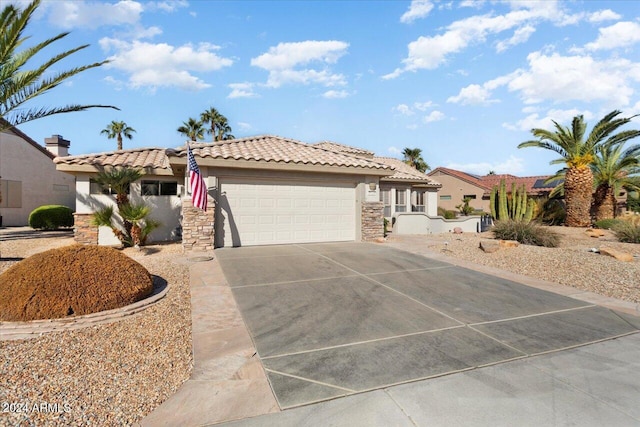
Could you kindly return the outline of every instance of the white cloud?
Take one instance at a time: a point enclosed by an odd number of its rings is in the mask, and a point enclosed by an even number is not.
[[[532,25],[526,25],[516,30],[513,36],[509,39],[500,41],[496,44],[496,48],[497,52],[502,52],[513,46],[526,42],[530,37],[536,30]]]
[[[244,82],[246,83],[232,83],[227,86],[232,89],[232,90],[227,97],[231,99],[238,98],[248,98],[257,97],[258,95],[253,89],[256,84]]]
[[[429,0],[412,0],[409,9],[401,16],[400,21],[403,23],[411,23],[417,19],[423,18],[427,16],[433,8],[433,3]]]
[[[252,129],[252,127],[249,123],[243,122],[238,122],[238,128],[239,126],[240,130],[245,131]]]
[[[489,171],[493,171],[499,174],[509,174],[518,175],[523,173],[525,169],[524,166],[524,159],[512,155],[504,161],[497,163],[484,162],[474,163],[450,163],[445,166],[449,168],[479,175],[486,175]]]
[[[305,42],[282,43],[270,48],[269,51],[251,60],[251,65],[259,67],[269,71],[269,76],[266,85],[270,87],[279,87],[284,84],[294,83],[303,84],[316,83],[326,86],[346,85],[346,78],[341,74],[334,74],[327,68],[328,64],[335,64],[339,58],[346,54],[349,44],[341,41],[303,41]],[[310,68],[294,69],[298,67],[303,67],[312,63],[318,63],[325,69],[319,70]]]
[[[474,8],[478,9],[482,7],[484,5],[485,1],[486,0],[464,0],[458,3],[458,7],[462,8],[463,7]]]
[[[111,38],[104,38],[99,41],[101,47],[106,51],[115,50],[116,53],[108,58],[110,62],[104,67],[120,70],[129,75],[128,85],[133,88],[148,87],[152,88],[173,86],[189,90],[199,90],[212,86],[190,73],[195,72],[211,72],[233,64],[233,60],[219,56],[214,52],[220,48],[209,43],[202,43],[195,47],[189,44],[177,47],[164,43],[155,44],[138,41],[129,42]]]
[[[423,118],[424,123],[429,123],[444,120],[445,116],[445,114],[437,110],[435,110]]]
[[[397,112],[403,115],[410,116],[415,114],[408,105],[404,104],[399,104],[399,105],[393,108],[392,110]]]
[[[590,22],[600,22],[608,20],[617,20],[621,18],[621,15],[618,14],[609,9],[604,9],[606,10],[601,10],[593,13],[589,15],[588,20]]]
[[[349,96],[349,92],[343,90],[339,91],[334,90],[330,90],[325,92],[322,96],[325,98],[332,99],[336,99],[345,98]]]
[[[142,4],[138,2],[129,0],[123,0],[116,3],[92,2],[73,0],[75,1],[57,1],[48,3],[49,11],[49,22],[53,25],[66,29],[79,28],[85,28],[94,29],[108,25],[132,25],[138,23],[143,10]]]
[[[145,10],[160,10],[166,12],[173,12],[179,8],[188,7],[189,3],[185,0],[171,0],[169,1],[151,1],[144,4]]]
[[[466,104],[479,104],[496,101],[490,99],[492,91],[502,86],[506,86],[510,92],[517,92],[525,104],[533,104],[549,101],[557,102],[578,101],[590,102],[603,101],[608,105],[618,108],[628,105],[634,92],[633,81],[640,82],[640,63],[634,63],[626,59],[611,59],[599,61],[587,55],[564,56],[554,53],[548,55],[540,52],[534,52],[528,55],[529,69],[520,69],[487,82],[482,85],[473,84],[463,88],[457,96],[450,97],[447,102]]]
[[[388,152],[392,154],[397,156],[402,154],[402,150],[394,146],[392,146],[388,148]]]
[[[624,22],[619,22],[608,27],[600,28],[599,31],[599,35],[596,41],[586,44],[585,48],[589,50],[608,50],[617,48],[630,46],[636,43],[640,42],[640,23],[626,21]]]
[[[569,125],[573,118],[574,117],[582,114],[586,120],[590,120],[594,117],[593,113],[587,110],[583,111],[575,109],[564,110],[550,109],[543,118],[537,113],[533,113],[513,124],[507,123],[503,123],[503,127],[510,130],[519,131],[529,131],[534,128],[539,128],[552,130],[553,126],[553,121],[563,125]]]
[[[437,68],[447,61],[450,56],[460,52],[472,44],[477,44],[485,42],[488,36],[501,33],[516,28],[520,28],[509,41],[503,42],[502,47],[506,48],[508,43],[522,43],[535,29],[535,24],[544,21],[550,21],[559,25],[580,20],[582,16],[565,14],[558,1],[549,1],[535,2],[514,0],[506,3],[513,9],[509,12],[502,15],[489,14],[472,16],[452,23],[447,27],[444,33],[433,36],[422,36],[408,44],[408,56],[402,61],[403,66],[382,77],[384,79],[393,79],[405,72],[424,69],[431,70]]]
[[[425,111],[430,108],[436,106],[432,101],[426,101],[426,102],[419,103],[421,102],[416,102],[413,104],[416,109],[420,111]]]

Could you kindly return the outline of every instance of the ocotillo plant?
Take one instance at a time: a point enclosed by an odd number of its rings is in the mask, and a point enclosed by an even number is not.
[[[534,199],[528,199],[524,183],[518,190],[515,183],[512,183],[511,195],[507,195],[505,179],[502,179],[499,186],[495,186],[492,191],[490,197],[490,207],[492,217],[496,220],[513,220],[529,222],[533,216],[535,205]]]

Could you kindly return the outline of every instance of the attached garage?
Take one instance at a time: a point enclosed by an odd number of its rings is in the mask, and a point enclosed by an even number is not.
[[[352,241],[356,239],[356,183],[334,183],[301,181],[297,182],[263,179],[259,181],[248,178],[220,178],[218,184],[218,202],[216,206],[216,246],[242,246],[299,243],[340,241]]]

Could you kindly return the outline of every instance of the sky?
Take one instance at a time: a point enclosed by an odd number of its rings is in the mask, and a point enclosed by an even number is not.
[[[86,43],[90,46],[56,64],[52,73],[107,59],[110,63],[81,73],[27,105],[105,104],[117,106],[120,110],[103,109],[53,116],[18,126],[38,143],[56,133],[71,141],[71,155],[115,150],[116,142],[99,134],[112,120],[123,121],[136,130],[132,140],[124,140],[124,148],[183,146],[185,139],[176,130],[182,123],[213,106],[226,116],[236,137],[270,134],[312,143],[327,140],[374,151],[378,156],[400,157],[403,148],[419,148],[431,168],[442,166],[482,175],[491,171],[525,176],[552,174],[559,168],[548,164],[558,155],[538,148],[517,149],[518,144],[532,138],[531,128],[552,128],[552,119],[567,126],[580,113],[591,126],[605,114],[618,108],[625,117],[640,113],[640,1],[450,1],[444,0],[212,1],[208,0],[134,1],[44,0],[26,31],[30,37],[25,47],[68,30],[71,34],[47,47],[35,60],[39,64],[58,53]],[[640,117],[634,119],[631,128],[640,128]]]

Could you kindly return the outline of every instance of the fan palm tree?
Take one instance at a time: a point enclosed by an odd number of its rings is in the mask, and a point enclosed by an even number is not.
[[[403,161],[414,168],[423,173],[430,169],[430,166],[426,163],[422,157],[421,149],[417,148],[412,149],[410,148],[405,148],[403,151]]]
[[[125,122],[121,121],[112,121],[108,126],[99,133],[106,135],[108,139],[117,139],[117,150],[123,150],[123,136],[130,140],[133,138],[133,134],[136,130],[128,126]]]
[[[34,13],[40,4],[42,0],[34,0],[26,5],[22,10],[9,3],[5,5],[0,13],[0,117],[6,120],[0,120],[0,130],[13,126],[52,115],[71,112],[82,111],[92,108],[117,108],[112,106],[104,105],[79,105],[73,104],[60,107],[44,107],[24,108],[24,104],[54,88],[66,80],[88,69],[99,67],[109,61],[103,61],[72,68],[68,70],[51,73],[52,68],[58,69],[60,61],[89,46],[82,45],[58,54],[31,69],[25,69],[27,63],[31,64],[43,55],[43,50],[53,43],[65,38],[69,33],[64,32],[27,48],[18,50],[29,37],[23,35]]]
[[[208,133],[212,135],[212,141],[216,141],[216,130],[219,122],[223,116],[216,108],[212,107],[206,110],[200,115],[200,119],[203,124],[209,124],[211,128],[207,130],[207,134]]]
[[[630,139],[640,135],[640,131],[631,130],[615,133],[616,130],[630,121],[632,117],[626,118],[616,118],[622,112],[615,110],[601,119],[593,128],[590,133],[586,136],[586,124],[582,115],[574,116],[571,127],[565,127],[554,121],[555,131],[537,128],[531,130],[532,134],[539,139],[526,141],[518,145],[518,148],[531,147],[543,148],[558,153],[561,157],[550,164],[566,164],[564,186],[566,210],[567,210],[566,225],[576,227],[589,226],[591,222],[590,213],[593,184],[593,174],[590,166],[595,160],[597,151],[600,146],[610,144],[623,144]]]
[[[232,130],[228,123],[227,117],[222,116],[221,117],[217,124],[218,133],[216,137],[216,141],[226,140],[230,140],[235,139],[235,136],[231,134]]]
[[[599,149],[595,160],[591,167],[596,188],[594,193],[593,210],[596,220],[615,218],[616,196],[623,186],[629,190],[636,191],[640,190],[640,185],[638,185],[637,178],[640,173],[640,145],[634,145],[624,150],[622,144],[606,144]]]
[[[183,125],[178,128],[177,131],[184,136],[186,136],[191,141],[196,141],[204,138],[204,130],[203,123],[193,118],[189,118],[187,122],[183,122]]]

